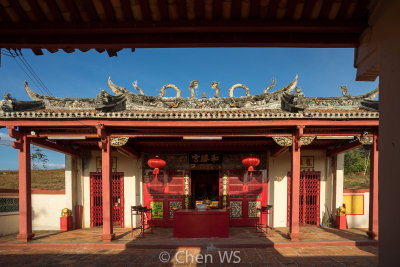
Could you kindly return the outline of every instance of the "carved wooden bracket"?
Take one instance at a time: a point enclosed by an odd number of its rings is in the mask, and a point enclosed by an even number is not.
[[[111,146],[116,147],[123,146],[128,142],[129,138],[130,137],[112,137],[110,140],[110,142]]]
[[[374,140],[372,136],[357,136],[357,138],[361,144],[366,145],[372,145]]]
[[[283,146],[291,146],[293,141],[292,142],[292,137],[286,136],[288,137],[272,137],[273,139],[278,145]],[[299,141],[301,142],[301,145],[308,145],[312,143],[315,138],[316,137],[309,136],[305,136],[307,137],[300,137]]]
[[[16,141],[12,141],[11,144],[11,146],[15,149],[17,149],[21,151],[23,150],[23,142],[24,142],[22,137],[22,133],[21,133],[18,131],[17,131],[15,126],[11,126],[13,127],[8,127],[8,133],[10,137],[16,139]]]

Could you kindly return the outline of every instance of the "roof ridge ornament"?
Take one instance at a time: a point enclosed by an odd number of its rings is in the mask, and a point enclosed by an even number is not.
[[[250,91],[249,89],[246,85],[238,83],[233,85],[229,88],[229,97],[234,97],[234,93],[233,95],[235,89],[238,88],[243,88],[245,90],[245,94],[246,96],[250,96]]]
[[[266,92],[267,94],[269,90],[273,88],[276,84],[276,80],[274,77],[271,82],[271,85],[265,88],[263,91],[264,95]]]

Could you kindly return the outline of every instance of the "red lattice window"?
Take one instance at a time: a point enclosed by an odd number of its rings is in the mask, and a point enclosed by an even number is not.
[[[101,172],[97,172],[93,173],[90,173],[90,193],[91,197],[90,202],[90,223],[91,227],[97,227],[102,226],[103,222],[103,216],[102,193],[102,177]],[[112,200],[113,222],[113,227],[124,227],[124,173],[112,173]]]

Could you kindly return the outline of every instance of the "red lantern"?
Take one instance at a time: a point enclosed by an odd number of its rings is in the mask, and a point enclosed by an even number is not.
[[[159,169],[165,167],[166,163],[165,160],[162,159],[157,156],[156,157],[149,159],[147,163],[151,168],[154,168],[153,173],[154,174],[156,175],[156,179],[159,173]]]
[[[248,167],[248,171],[250,172],[250,177],[252,177],[252,172],[254,171],[254,167],[258,166],[260,163],[260,159],[254,156],[251,155],[246,157],[242,160],[242,164],[246,167]]]

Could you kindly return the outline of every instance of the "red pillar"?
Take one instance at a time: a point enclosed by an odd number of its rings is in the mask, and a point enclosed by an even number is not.
[[[292,136],[291,172],[292,177],[291,186],[291,203],[289,231],[289,235],[292,241],[298,241],[300,236],[299,231],[299,197],[300,175],[300,142],[296,136]]]
[[[370,186],[369,219],[369,227],[368,236],[373,239],[378,240],[378,160],[379,156],[378,147],[377,140],[378,142],[378,136],[374,134],[373,139],[373,143],[370,154]]]
[[[109,242],[116,236],[113,234],[112,211],[112,160],[111,153],[110,136],[106,136],[106,138],[102,140],[102,181],[103,219],[103,229],[102,240],[105,242]]]
[[[19,233],[16,237],[22,242],[26,242],[31,239],[34,235],[32,232],[32,219],[31,196],[31,170],[30,147],[30,141],[25,135],[20,138],[18,142],[15,142],[13,146],[19,149]]]

